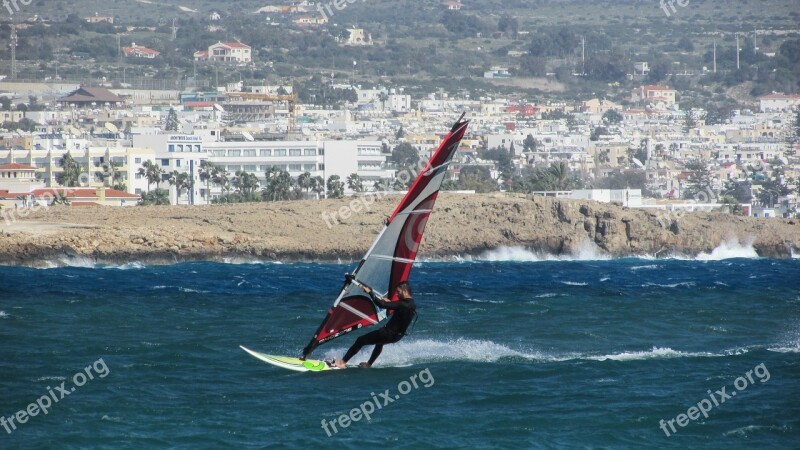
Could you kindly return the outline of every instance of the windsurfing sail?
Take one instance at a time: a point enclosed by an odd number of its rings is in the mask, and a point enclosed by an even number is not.
[[[321,344],[358,329],[377,324],[386,318],[387,311],[377,306],[360,285],[367,285],[380,294],[391,294],[390,301],[396,301],[395,287],[408,279],[422,239],[427,221],[432,210],[450,163],[457,150],[469,124],[462,114],[425,166],[420,171],[408,192],[387,221],[386,225],[352,274],[357,282],[346,282],[322,323],[303,352],[304,358]]]

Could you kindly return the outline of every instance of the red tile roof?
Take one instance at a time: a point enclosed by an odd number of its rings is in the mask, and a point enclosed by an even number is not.
[[[12,164],[8,164],[0,165],[0,170],[38,170],[34,167],[30,166],[21,164],[14,163]]]
[[[38,197],[45,195],[55,196],[57,194],[64,194],[68,198],[98,198],[96,189],[92,188],[45,188],[41,189],[34,189],[31,193]],[[108,199],[138,199],[142,197],[136,194],[132,194],[112,189],[105,189],[105,197]],[[27,194],[18,194],[22,196]]]
[[[78,206],[82,207],[89,206],[102,206],[97,203],[93,202],[92,202],[73,201],[75,202],[70,202],[70,206]]]
[[[240,42],[228,42],[224,43],[220,43],[228,47],[233,48],[250,48],[250,46],[243,44]]]

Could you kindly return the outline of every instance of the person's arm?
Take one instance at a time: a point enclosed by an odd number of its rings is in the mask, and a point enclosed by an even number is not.
[[[409,307],[405,302],[399,301],[395,302],[389,301],[389,299],[385,297],[379,297],[372,289],[367,286],[364,287],[365,292],[370,295],[374,302],[379,306],[385,309],[390,310],[406,309]]]

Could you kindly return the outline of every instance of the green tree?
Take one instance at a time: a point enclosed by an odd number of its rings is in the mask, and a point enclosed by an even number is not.
[[[342,198],[344,193],[344,184],[338,175],[333,175],[328,178],[327,183],[327,196],[330,198]]]
[[[252,201],[256,199],[255,194],[258,190],[260,184],[257,176],[242,170],[236,172],[234,177],[231,182],[232,186],[244,201]]]
[[[167,131],[178,131],[179,127],[179,123],[177,113],[174,108],[170,108],[170,109],[166,118],[164,128]]]
[[[165,189],[156,188],[154,191],[144,194],[139,204],[143,206],[152,205],[170,205],[169,195],[169,191]]]
[[[353,173],[348,176],[347,181],[346,179],[348,188],[355,192],[359,193],[364,191],[364,186],[363,181],[358,174]]]
[[[325,181],[322,176],[316,176],[311,179],[311,190],[319,197],[323,196],[326,188]]]
[[[396,164],[401,169],[406,169],[415,167],[419,163],[420,159],[417,149],[411,144],[406,142],[402,142],[393,149],[390,160]]]
[[[536,151],[537,146],[537,142],[535,138],[530,134],[529,133],[523,142],[523,151],[526,152],[531,152]]]
[[[308,194],[313,185],[313,179],[310,172],[305,172],[298,176],[297,182],[297,186],[301,189],[305,190],[307,199]]]
[[[137,172],[139,175],[147,179],[148,183],[148,192],[150,192],[150,185],[155,184],[157,189],[158,189],[163,177],[163,171],[161,167],[154,163],[150,160],[146,160],[142,165],[143,167],[139,168]]]
[[[498,187],[496,182],[491,177],[489,168],[484,166],[465,166],[461,168],[457,184],[457,189],[462,190],[473,190],[479,193],[484,193],[496,191]]]
[[[211,169],[211,181],[222,189],[222,191],[226,193],[230,192],[230,174],[224,167],[220,166],[213,166]]]
[[[182,192],[185,190],[189,192],[194,186],[193,180],[189,174],[184,172],[173,171],[169,176],[168,183],[176,188],[176,204],[179,203]]]
[[[685,168],[689,173],[686,186],[683,192],[684,198],[689,199],[693,199],[702,203],[712,202],[716,198],[712,188],[713,184],[713,173],[707,164],[702,161],[692,161],[686,164]]]
[[[610,109],[604,113],[602,117],[607,123],[612,124],[616,124],[620,123],[623,119],[622,114],[618,111],[614,109]]]
[[[262,196],[269,201],[275,201],[290,200],[292,189],[294,185],[294,180],[291,176],[288,171],[272,166],[266,173],[266,180],[264,189],[262,191]]]
[[[205,192],[206,196],[206,201],[210,200],[210,184],[213,178],[215,168],[217,167],[214,164],[207,160],[203,160],[200,162],[199,173],[199,178],[202,183],[205,183],[206,188]]]
[[[62,156],[62,157],[58,162],[59,167],[63,169],[62,173],[57,174],[57,181],[63,186],[70,187],[74,187],[78,185],[80,176],[80,167],[77,161],[72,156],[69,151]]]

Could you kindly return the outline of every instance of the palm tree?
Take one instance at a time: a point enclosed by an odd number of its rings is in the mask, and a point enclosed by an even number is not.
[[[254,193],[259,189],[259,182],[258,178],[255,174],[251,174],[242,170],[240,170],[235,173],[235,177],[232,181],[232,184],[242,196],[246,200],[252,200],[254,197]]]
[[[267,200],[271,201],[288,200],[290,197],[291,190],[294,184],[294,180],[291,176],[288,171],[282,170],[273,166],[266,173],[266,187],[262,190],[262,194]]]
[[[327,189],[328,197],[333,198],[342,198],[344,193],[344,183],[340,179],[339,175],[333,175],[328,178],[327,185]]]
[[[74,187],[78,184],[80,176],[80,167],[77,161],[72,156],[69,151],[59,160],[58,165],[63,168],[63,172],[57,176],[59,184],[69,187]]]
[[[230,183],[229,174],[225,168],[220,166],[213,166],[211,173],[211,181],[215,184],[221,187],[223,191],[227,193],[230,189]]]
[[[173,171],[170,175],[167,181],[170,185],[175,186],[176,190],[176,204],[180,203],[181,194],[184,189],[188,191],[193,188],[193,181],[188,173],[183,172]]]
[[[325,191],[325,182],[323,176],[316,176],[311,179],[311,189],[317,196],[319,198],[324,195]]]
[[[358,174],[353,173],[348,176],[347,181],[347,186],[352,190],[358,193],[363,191],[364,187],[363,182]]]
[[[155,183],[158,190],[159,185],[162,180],[163,171],[161,167],[149,160],[148,160],[143,163],[143,167],[138,169],[137,173],[147,179],[148,183],[148,192],[150,192],[150,185]]]
[[[111,161],[111,162],[101,164],[104,171],[99,174],[103,180],[105,187],[111,187],[116,188],[120,186],[125,186],[121,182],[123,178],[123,173],[118,170],[123,164]],[[121,190],[126,190],[124,189],[118,189]]]
[[[570,170],[568,164],[563,161],[552,164],[548,171],[552,176],[555,190],[566,190],[571,189],[572,181],[570,178]]]
[[[199,176],[200,181],[205,183],[206,187],[206,201],[208,202],[210,195],[210,184],[213,178],[215,169],[218,168],[212,163],[207,160],[200,161]]]
[[[305,172],[298,177],[297,184],[300,188],[305,190],[307,199],[309,191],[312,187],[312,182],[313,178],[309,172]]]

